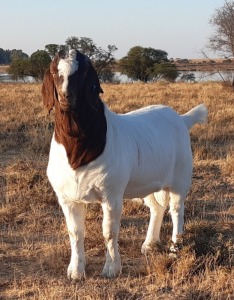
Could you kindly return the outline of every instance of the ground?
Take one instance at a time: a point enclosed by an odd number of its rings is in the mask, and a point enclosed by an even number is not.
[[[232,89],[219,83],[161,83],[150,84],[133,84],[103,85],[103,99],[114,111],[122,113],[148,105],[161,103],[170,106],[180,113],[184,113],[197,104],[205,103],[209,111],[209,124],[200,126],[196,125],[191,131],[191,139],[194,158],[193,183],[185,204],[185,232],[183,240],[183,247],[177,259],[171,259],[168,255],[168,249],[172,227],[170,215],[166,212],[162,228],[162,246],[149,256],[143,256],[140,251],[147,230],[149,215],[147,208],[126,198],[122,217],[119,244],[123,267],[122,273],[118,278],[109,280],[99,277],[105,258],[105,248],[101,230],[102,214],[99,205],[88,206],[85,243],[87,263],[87,274],[83,281],[76,283],[69,282],[66,278],[66,271],[70,256],[69,240],[64,218],[53,191],[46,177],[46,169],[51,137],[53,130],[53,113],[48,116],[42,105],[41,84],[0,84],[0,109],[1,113],[0,126],[1,148],[0,173],[0,279],[0,299],[233,299],[233,261],[234,251],[233,242],[234,214],[233,197],[233,173],[234,169],[233,150],[233,129],[234,93]]]

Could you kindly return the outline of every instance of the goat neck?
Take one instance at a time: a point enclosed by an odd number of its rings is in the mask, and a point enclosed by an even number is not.
[[[80,107],[78,111],[65,111],[61,110],[58,103],[55,106],[55,139],[58,143],[63,145],[65,147],[69,163],[74,170],[81,166],[87,164],[97,158],[103,151],[105,147],[106,137],[106,121],[104,113],[104,106],[100,99],[96,110],[95,110],[87,106]]]

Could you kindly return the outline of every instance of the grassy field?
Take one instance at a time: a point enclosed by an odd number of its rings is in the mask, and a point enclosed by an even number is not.
[[[103,85],[103,100],[116,112],[126,112],[148,105],[161,103],[172,107],[180,113],[184,113],[194,106],[203,102],[209,107],[209,125],[195,126],[191,131],[192,148],[194,155],[194,165],[193,184],[185,204],[185,225],[184,246],[176,260],[171,260],[167,253],[172,227],[170,215],[166,212],[162,229],[162,250],[147,257],[141,255],[140,250],[146,233],[149,216],[147,208],[129,200],[125,201],[121,225],[119,244],[123,265],[123,272],[119,278],[108,280],[100,277],[105,255],[105,248],[101,231],[102,214],[99,205],[88,206],[85,243],[87,263],[87,279],[75,284],[66,280],[66,271],[70,256],[70,248],[68,235],[62,212],[46,176],[46,169],[51,136],[53,131],[53,112],[49,117],[43,109],[39,84],[0,84],[0,135],[1,139],[0,156],[0,197],[0,299],[136,299],[234,299],[233,288],[234,284],[233,263],[234,254],[233,239],[234,226],[233,185],[234,160],[233,156],[234,132],[234,90],[217,83],[201,83],[197,84],[173,83],[138,84]]]
[[[7,73],[7,72],[9,68],[9,66],[7,65],[0,65],[0,73]]]

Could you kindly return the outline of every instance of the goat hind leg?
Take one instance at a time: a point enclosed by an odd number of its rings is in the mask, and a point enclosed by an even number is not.
[[[178,252],[179,246],[180,241],[181,243],[181,238],[183,233],[184,217],[184,202],[185,198],[184,194],[186,193],[180,193],[182,194],[170,192],[170,210],[173,226],[172,238],[172,242],[170,248],[170,252],[175,254]]]
[[[166,207],[167,208],[169,200],[169,194],[167,190],[161,190],[161,191],[150,195],[145,198],[144,199],[144,204],[149,207],[150,211],[150,220],[147,232],[146,238],[142,246],[141,250],[142,254],[147,254],[147,253],[152,251],[156,245],[156,244],[160,243],[160,231],[163,218]]]

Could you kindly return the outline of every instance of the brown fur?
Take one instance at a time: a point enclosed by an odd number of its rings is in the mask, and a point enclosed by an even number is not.
[[[55,140],[65,147],[69,162],[72,168],[75,169],[92,161],[98,157],[103,151],[105,147],[107,126],[104,111],[104,105],[99,97],[99,93],[102,92],[97,75],[91,64],[82,54],[78,53],[79,65],[78,71],[69,77],[70,82],[68,92],[59,102],[57,98],[60,89],[59,84],[62,84],[62,80],[57,75],[57,66],[59,58],[55,58],[51,64],[50,69],[45,74],[42,90],[43,100],[45,105],[49,111],[55,106]],[[75,101],[68,101],[71,94]],[[61,107],[61,101],[63,104]]]
[[[53,78],[50,72],[50,69],[47,69],[45,74],[43,83],[42,88],[42,93],[44,106],[46,107],[49,113],[53,108],[55,103],[54,94],[55,90],[54,85]]]

